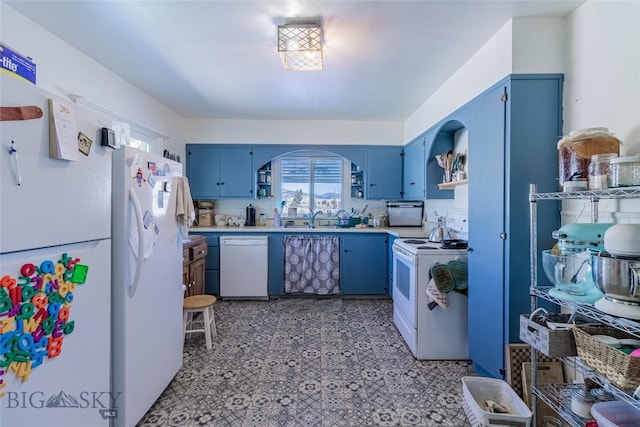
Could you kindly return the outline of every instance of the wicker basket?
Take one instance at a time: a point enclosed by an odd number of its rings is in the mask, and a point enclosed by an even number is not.
[[[632,357],[619,350],[601,342],[593,338],[592,335],[606,335],[614,337],[618,339],[635,338],[635,337],[625,332],[612,327],[602,326],[594,326],[590,327],[574,327],[573,330],[578,355],[584,363],[605,377],[613,384],[622,389],[636,389],[640,384],[640,358]]]

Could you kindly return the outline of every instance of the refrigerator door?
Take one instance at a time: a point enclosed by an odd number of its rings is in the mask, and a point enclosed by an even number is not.
[[[113,391],[122,394],[115,426],[134,426],[152,405],[172,379],[182,364],[183,342],[182,319],[182,242],[177,228],[175,179],[183,173],[181,164],[128,147],[124,147],[114,152],[113,167],[113,324]]]
[[[49,157],[49,124],[47,99],[55,97],[33,85],[0,73],[0,105],[5,106],[37,106],[43,110],[43,118],[27,120],[0,121],[0,132],[2,136],[0,157],[0,253],[106,238],[110,238],[111,172],[111,162],[112,150],[100,145],[99,129],[105,121],[97,114],[67,101],[75,113],[77,131],[83,133],[93,141],[88,156],[79,153],[79,161],[56,160]],[[17,154],[9,154],[8,146],[12,141]]]
[[[111,273],[110,268],[111,240],[105,239],[96,241],[10,253],[0,255],[0,311],[0,326],[2,330],[0,341],[0,396],[0,425],[13,427],[54,426],[108,426],[113,409],[117,409],[120,397],[110,393],[110,323]]]

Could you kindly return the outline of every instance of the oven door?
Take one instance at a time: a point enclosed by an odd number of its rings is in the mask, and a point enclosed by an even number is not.
[[[417,322],[417,304],[416,300],[417,276],[417,256],[410,253],[401,247],[393,245],[393,288],[394,322],[407,341],[407,334],[415,335],[415,331]]]

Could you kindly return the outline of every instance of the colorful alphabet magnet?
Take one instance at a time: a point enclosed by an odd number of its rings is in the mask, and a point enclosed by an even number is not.
[[[19,271],[13,274],[5,274],[0,279],[0,398],[4,395],[3,389],[6,385],[4,374],[11,373],[23,381],[27,381],[33,369],[41,365],[45,359],[53,359],[61,354],[64,337],[72,333],[75,326],[74,320],[70,320],[70,312],[76,287],[85,283],[89,267],[79,263],[81,259],[72,257],[64,252],[58,261],[44,260],[38,265],[27,263],[23,264]]]

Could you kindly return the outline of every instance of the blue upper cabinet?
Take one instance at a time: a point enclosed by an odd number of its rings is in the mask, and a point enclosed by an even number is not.
[[[425,183],[426,183],[425,156],[425,137],[422,136],[412,141],[404,148],[403,159],[403,198],[409,200],[422,200],[426,198]]]
[[[365,194],[365,198],[370,199],[400,199],[402,188],[402,146],[373,146],[368,149],[368,158],[367,167],[365,171],[365,181],[366,187]]]
[[[254,198],[254,187],[252,165],[252,151],[250,147],[242,146],[228,146],[222,147],[218,145],[200,144],[187,144],[186,149],[187,154],[186,169],[186,175],[189,180],[192,198],[197,199],[240,198]]]
[[[506,78],[470,102],[456,117],[468,130],[468,157],[470,165],[468,210],[469,220],[469,352],[477,373],[500,378],[505,374],[505,344],[519,342],[519,316],[530,311],[530,262],[529,258],[530,232],[528,193],[530,183],[536,183],[540,192],[557,191],[558,164],[557,142],[562,134],[562,75],[554,74],[537,75],[513,75]],[[553,247],[552,231],[559,226],[558,205],[551,203],[538,206],[537,243],[540,248]]]

